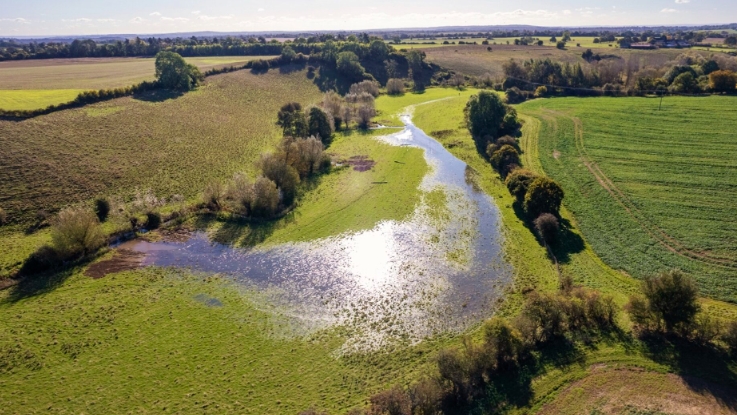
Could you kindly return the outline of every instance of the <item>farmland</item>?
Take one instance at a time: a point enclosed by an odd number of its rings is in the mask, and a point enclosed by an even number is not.
[[[734,158],[737,148],[730,129],[737,120],[729,110],[737,101],[731,97],[677,98],[665,99],[661,111],[657,100],[642,98],[615,99],[601,98],[581,100],[571,99],[536,100],[520,106],[519,111],[539,123],[538,152],[543,170],[561,183],[566,190],[566,205],[575,216],[584,235],[595,251],[608,265],[639,278],[670,268],[681,268],[696,278],[705,295],[736,302],[737,282],[734,278],[737,252],[736,228],[731,201],[735,198],[737,176]]]
[[[474,37],[476,38],[469,38],[455,39],[447,38],[425,39],[404,39],[398,44],[390,42],[396,49],[431,49],[445,47],[450,47],[463,48],[477,46],[481,45],[483,41],[488,41],[489,46],[495,46],[514,45],[515,40],[522,39],[519,37],[513,37],[505,38],[501,37],[490,39]],[[567,47],[572,48],[599,48],[606,49],[618,47],[616,42],[594,43],[594,37],[575,37],[567,43]],[[549,41],[550,37],[540,37],[535,39],[543,40],[544,44],[541,46],[555,48],[557,43]],[[471,45],[461,44],[458,42],[471,43]],[[443,44],[446,40],[450,44]],[[472,45],[475,41],[478,45]],[[482,46],[487,47],[487,45]]]
[[[79,59],[55,59],[0,62],[0,109],[11,110],[35,109],[70,101],[79,93],[87,90],[123,87],[146,81],[154,81],[154,58],[81,58]],[[187,61],[197,66],[203,71],[214,68],[245,63],[254,57],[235,56],[233,57],[204,57],[188,58]]]
[[[252,172],[254,158],[279,141],[280,131],[274,122],[278,109],[287,98],[307,104],[318,101],[321,93],[301,71],[282,76],[275,70],[265,75],[254,75],[247,71],[211,77],[199,90],[176,98],[155,92],[139,96],[119,99],[24,121],[0,121],[0,144],[4,149],[4,156],[0,162],[0,172],[5,179],[0,185],[0,204],[16,222],[25,222],[41,209],[56,209],[74,202],[89,200],[98,195],[118,195],[128,199],[136,189],[150,189],[161,198],[178,194],[190,198],[198,194],[210,179],[230,177],[236,171]]]
[[[479,76],[488,73],[497,78],[503,77],[502,64],[512,59],[519,61],[533,59],[549,59],[560,62],[581,63],[586,62],[580,57],[586,47],[577,48],[574,44],[569,43],[566,50],[560,50],[554,47],[540,46],[491,45],[492,51],[487,51],[487,46],[463,45],[423,49],[427,56],[427,60],[449,69],[455,70],[468,75]],[[683,50],[663,49],[655,51],[644,51],[614,48],[596,52],[619,56],[627,62],[634,60],[641,66],[659,66],[683,53]]]

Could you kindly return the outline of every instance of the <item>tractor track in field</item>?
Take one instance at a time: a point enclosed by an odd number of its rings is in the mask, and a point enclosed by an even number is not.
[[[692,250],[676,239],[669,235],[661,228],[649,221],[646,217],[636,206],[614,183],[600,168],[588,153],[585,147],[583,125],[580,119],[560,112],[546,109],[545,111],[556,117],[564,117],[571,120],[574,125],[574,135],[576,148],[582,162],[597,181],[627,213],[645,232],[668,250],[683,257],[704,263],[733,269],[737,268],[737,261],[713,256],[703,252]]]

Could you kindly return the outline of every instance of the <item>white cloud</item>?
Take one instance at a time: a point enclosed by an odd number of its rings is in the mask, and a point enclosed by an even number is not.
[[[178,22],[182,22],[182,23],[190,21],[190,19],[189,18],[179,17],[167,17],[163,16],[162,15],[161,20],[166,21]]]
[[[143,23],[146,20],[139,16],[134,18],[129,21],[130,23],[137,24]]]
[[[563,10],[563,14],[566,15],[570,15],[572,13],[571,10]]]
[[[116,19],[108,18],[110,19],[96,19],[98,23],[99,22],[115,22],[118,20]]]
[[[153,12],[148,15],[152,16],[159,16],[163,15],[159,12]]]
[[[76,19],[62,19],[63,22],[67,22],[84,23],[91,22],[92,20],[93,19],[85,18],[78,18]]]
[[[264,8],[260,8],[256,11],[260,12],[264,12],[266,10]]]
[[[678,4],[685,4],[690,2],[690,0],[675,0],[675,3]]]
[[[11,22],[23,24],[30,24],[30,20],[28,20],[24,18],[2,18],[1,17],[0,22]]]
[[[678,10],[670,8],[665,8],[661,10],[661,13],[677,13],[678,11]]]
[[[212,16],[202,15],[198,17],[201,20],[206,21],[219,20],[217,19],[227,20],[232,19],[235,17],[233,15],[223,16]]]
[[[193,14],[197,15],[201,13],[202,12],[198,10],[196,11],[192,11],[192,15]]]

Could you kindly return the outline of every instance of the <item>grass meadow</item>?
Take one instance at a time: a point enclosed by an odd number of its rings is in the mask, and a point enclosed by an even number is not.
[[[566,192],[566,206],[575,216],[581,229],[596,253],[609,265],[638,279],[672,268],[680,268],[696,278],[704,294],[733,302],[737,301],[737,238],[737,225],[732,202],[737,195],[737,165],[735,161],[737,146],[731,129],[737,119],[731,110],[737,101],[734,97],[710,96],[701,98],[666,97],[659,111],[659,100],[644,98],[614,99],[610,98],[534,100],[517,108],[537,126],[538,154],[544,171],[562,184]]]
[[[281,130],[275,124],[277,110],[287,101],[297,101],[306,104],[316,102],[322,97],[317,87],[308,79],[305,71],[286,74],[273,70],[267,74],[256,75],[243,71],[211,77],[196,91],[177,97],[164,95],[159,91],[132,97],[118,99],[22,121],[0,121],[0,145],[4,150],[0,165],[0,204],[15,222],[29,222],[38,210],[54,210],[75,202],[86,201],[105,194],[131,197],[136,190],[150,189],[161,198],[178,194],[188,198],[196,197],[209,180],[227,178],[237,171],[255,172],[253,164],[259,154],[275,145],[281,137]]]
[[[154,81],[155,59],[151,58],[80,58],[78,59],[58,59],[14,61],[0,62],[0,109],[9,110],[31,110],[71,101],[81,92],[85,91],[129,86],[144,81]],[[223,57],[200,57],[186,58],[187,62],[195,65],[203,71],[235,64],[242,64],[256,58],[245,56],[227,56]]]

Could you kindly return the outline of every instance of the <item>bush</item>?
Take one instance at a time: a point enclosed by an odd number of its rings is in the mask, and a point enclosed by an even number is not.
[[[549,213],[543,213],[534,220],[534,226],[543,241],[549,245],[553,245],[556,243],[559,230],[559,223],[557,218],[553,215]]]
[[[151,211],[146,213],[146,223],[145,225],[146,229],[151,230],[159,228],[161,224],[162,220],[161,215],[157,212],[151,212]]]
[[[360,128],[366,129],[369,127],[371,119],[377,114],[373,106],[366,104],[364,104],[359,106],[356,113],[357,117],[357,121]]]
[[[376,81],[364,80],[364,81],[351,85],[349,91],[350,94],[355,94],[366,93],[370,94],[374,97],[378,97],[380,93],[380,85]]]
[[[79,255],[86,255],[95,251],[105,244],[105,236],[98,220],[95,214],[82,208],[76,207],[63,209],[53,221],[51,235],[53,247],[59,254],[66,258]]]
[[[734,72],[726,70],[718,70],[709,74],[709,85],[712,90],[716,92],[721,92],[732,93],[737,90],[737,77]]]
[[[270,154],[262,155],[260,162],[260,167],[264,176],[274,182],[281,192],[283,201],[286,206],[291,205],[296,195],[296,188],[300,181],[299,174],[295,168],[287,164],[286,155],[278,153],[276,154]]]
[[[526,211],[532,217],[536,217],[543,213],[550,213],[558,216],[560,206],[564,197],[564,192],[558,183],[551,179],[546,177],[538,177],[530,183],[527,193],[525,194],[524,205]]]
[[[507,176],[505,183],[511,195],[513,195],[518,202],[522,203],[528,190],[530,184],[539,176],[535,173],[526,169],[516,169]]]
[[[523,92],[519,88],[515,86],[506,90],[505,93],[507,103],[512,104],[516,104],[524,102],[527,98],[527,93]]]
[[[218,181],[210,181],[203,191],[202,198],[205,205],[210,209],[214,211],[219,211],[222,207],[222,199],[224,192],[223,185]]]
[[[283,105],[277,115],[277,125],[281,126],[283,131],[283,136],[300,137],[305,137],[308,133],[308,122],[302,110],[301,104],[295,102],[291,102]]]
[[[677,332],[683,334],[691,327],[700,308],[697,297],[697,289],[693,281],[678,270],[673,270],[645,280],[642,285],[642,291],[645,297],[635,296],[631,298],[628,307],[632,319],[642,330],[664,330],[669,333]]]
[[[554,294],[540,294],[536,292],[532,292],[528,297],[522,314],[532,323],[533,330],[531,334],[533,342],[542,343],[565,334],[566,326],[566,315],[565,310],[561,305]]]
[[[412,406],[409,396],[404,391],[397,387],[395,387],[373,395],[370,399],[371,406],[369,414],[374,415],[412,415]]]
[[[481,91],[480,93],[471,97],[466,106],[464,112],[466,124],[471,134],[477,142],[484,144],[496,138],[499,130],[507,113],[506,107],[502,101],[496,93],[487,91]]]
[[[393,78],[388,80],[387,85],[386,83],[387,94],[392,95],[400,95],[405,93],[405,87],[404,82],[400,79]]]
[[[732,353],[737,353],[737,321],[731,321],[726,327],[721,337],[722,341],[725,343]]]
[[[516,366],[523,351],[523,343],[521,333],[505,319],[495,317],[485,323],[483,328],[485,345],[488,353],[492,356],[498,370]]]
[[[252,214],[255,216],[264,218],[273,216],[276,212],[279,202],[279,192],[275,183],[269,179],[261,176],[254,184],[254,198],[252,206]]]
[[[408,393],[409,395],[412,407],[412,413],[418,415],[435,415],[439,413],[439,408],[443,398],[443,391],[437,381],[430,379],[423,379],[411,386]]]
[[[535,91],[534,96],[537,98],[545,97],[546,96],[548,91],[546,86],[539,86]]]
[[[490,161],[493,167],[499,171],[504,177],[508,172],[509,165],[519,165],[519,154],[515,148],[510,145],[505,144],[493,152],[490,156]]]
[[[330,143],[334,128],[334,121],[331,115],[318,107],[310,107],[308,114],[308,135],[318,137],[325,143]]]
[[[246,215],[250,214],[254,197],[254,192],[253,185],[244,174],[235,174],[231,182],[228,187],[227,194],[229,199],[233,200],[237,205],[239,209],[243,211]]]
[[[95,212],[100,222],[104,222],[107,220],[110,210],[110,203],[107,199],[99,198],[94,201],[95,207]]]
[[[333,91],[328,91],[330,92],[325,93],[321,104],[322,108],[327,112],[331,114],[334,120],[334,129],[339,130],[343,121],[342,114],[341,110],[344,104],[344,99],[340,95]]]
[[[720,322],[706,314],[700,313],[702,314],[697,315],[694,322],[691,336],[694,341],[702,345],[706,345],[720,337],[722,328]]]

